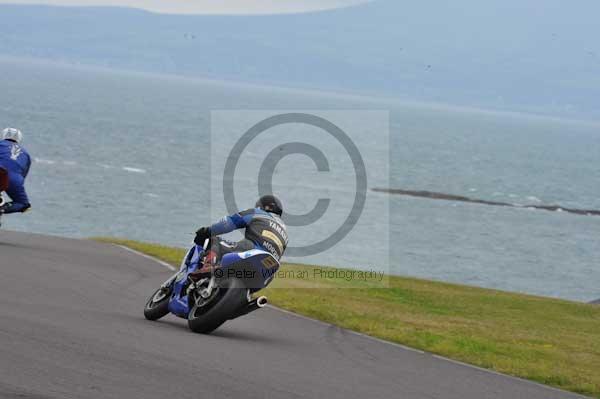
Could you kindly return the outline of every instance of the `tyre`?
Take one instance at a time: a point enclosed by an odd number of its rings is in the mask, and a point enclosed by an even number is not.
[[[171,289],[160,288],[153,293],[146,303],[144,310],[144,315],[147,320],[155,321],[163,317],[169,313],[169,309],[168,308],[171,291]]]
[[[199,307],[195,304],[190,311],[188,318],[188,326],[193,332],[207,334],[211,333],[219,327],[247,303],[247,289],[241,280],[236,278],[232,278],[224,281],[219,284],[218,292],[213,300],[205,306]]]

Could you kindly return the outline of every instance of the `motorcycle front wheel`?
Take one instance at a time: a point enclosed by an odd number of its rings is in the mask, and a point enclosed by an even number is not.
[[[247,289],[242,281],[236,278],[231,278],[219,283],[218,290],[213,300],[200,307],[195,303],[188,316],[188,326],[193,332],[207,334],[211,333],[232,317],[235,314],[248,302]]]
[[[169,309],[168,308],[171,291],[172,290],[160,287],[157,291],[156,290],[148,300],[144,308],[144,315],[147,320],[155,321],[163,317],[169,313]]]

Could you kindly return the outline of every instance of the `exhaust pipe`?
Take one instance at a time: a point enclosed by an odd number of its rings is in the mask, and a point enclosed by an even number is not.
[[[244,307],[237,313],[233,316],[230,318],[233,319],[242,316],[254,311],[262,308],[266,306],[268,302],[268,300],[266,296],[261,296],[257,298],[248,302],[246,306]]]
[[[260,297],[256,299],[257,306],[260,308],[267,306],[268,300],[266,296],[260,296]]]
[[[252,311],[257,310],[266,306],[268,302],[267,297],[265,296],[261,296],[249,302],[246,308],[247,310],[246,314]]]

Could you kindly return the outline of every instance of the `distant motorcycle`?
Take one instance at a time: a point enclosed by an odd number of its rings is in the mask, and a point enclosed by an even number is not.
[[[280,262],[268,252],[256,248],[245,252],[225,254],[217,266],[204,266],[202,260],[209,244],[208,239],[203,246],[195,246],[190,249],[182,261],[179,271],[166,281],[161,286],[148,300],[144,309],[144,316],[149,320],[157,320],[169,313],[188,320],[188,326],[193,332],[209,334],[226,322],[266,306],[268,297],[263,296],[253,299],[252,295],[270,284],[280,266]]]

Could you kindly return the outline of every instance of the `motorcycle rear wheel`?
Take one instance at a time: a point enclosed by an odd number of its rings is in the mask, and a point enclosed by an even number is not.
[[[242,281],[236,278],[232,278],[219,283],[219,291],[215,299],[205,306],[199,307],[195,304],[190,311],[188,318],[188,326],[193,332],[205,334],[209,334],[218,328],[229,319],[247,303],[247,289]]]

